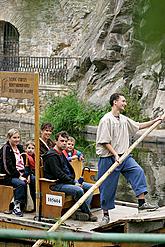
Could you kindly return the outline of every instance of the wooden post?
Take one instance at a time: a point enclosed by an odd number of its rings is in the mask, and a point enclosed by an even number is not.
[[[39,217],[40,198],[39,177],[40,177],[39,168],[40,157],[39,152],[39,92],[38,94],[39,75],[38,73],[26,72],[0,72],[0,96],[3,97],[13,98],[20,99],[34,99],[35,113],[35,165],[36,187],[36,216]]]
[[[38,73],[35,73],[34,78],[34,96],[35,114],[35,179],[36,189],[36,218],[39,219],[40,217],[40,211],[39,213],[40,205],[40,188],[39,184],[40,172],[40,162],[39,145],[39,94],[38,89],[39,77]]]
[[[151,127],[147,129],[143,135],[135,141],[121,157],[120,156],[119,162],[115,162],[103,175],[85,194],[66,212],[48,231],[49,232],[54,231],[66,220],[76,211],[91,194],[100,186],[103,182],[114,170],[117,167],[121,164],[132,151],[147,135],[161,123],[161,120],[156,121]],[[32,246],[35,247],[39,247],[45,241],[43,240],[39,240]],[[161,118],[163,119],[165,118],[165,114],[163,114]]]

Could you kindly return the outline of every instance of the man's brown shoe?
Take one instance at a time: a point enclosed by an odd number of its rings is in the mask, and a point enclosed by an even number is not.
[[[82,221],[88,221],[89,219],[89,215],[86,213],[84,213],[80,211],[76,211],[76,213],[75,211],[71,217],[72,219]]]
[[[98,219],[98,217],[93,215],[91,212],[89,215],[89,221],[94,222],[96,222]]]

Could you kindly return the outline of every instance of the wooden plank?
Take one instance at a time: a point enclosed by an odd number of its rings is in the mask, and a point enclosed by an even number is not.
[[[9,229],[9,228],[13,229],[30,230],[47,230],[52,225],[44,222],[39,222],[35,221],[25,218],[18,219],[18,217],[13,216],[15,215],[11,215],[5,216],[5,214],[3,218],[1,215],[0,226],[0,228]]]
[[[75,174],[75,179],[79,179],[81,177],[82,173],[83,166],[82,161],[78,160],[79,159],[74,159],[73,161],[72,159],[71,165],[74,170]]]
[[[111,219],[114,221],[104,226],[100,227],[100,223],[102,215],[102,211],[97,209],[92,212],[99,217],[98,222],[83,222],[69,219],[65,221],[66,227],[61,226],[67,231],[75,231],[75,230],[87,232],[95,231],[100,232],[135,232],[135,226],[136,230],[142,226],[144,232],[148,228],[147,224],[150,225],[151,223],[151,227],[150,231],[158,233],[165,233],[165,227],[164,223],[165,219],[165,216],[163,216],[163,212],[165,207],[161,208],[158,212],[154,213],[154,218],[151,217],[153,212],[149,218],[150,213],[144,214],[142,215],[148,215],[148,218],[144,219],[141,214],[132,214],[137,210],[134,208],[127,207],[121,206],[117,206],[111,213]],[[53,226],[50,223],[34,221],[33,219],[36,214],[25,213],[24,216],[20,218],[13,215],[7,215],[0,213],[0,224],[5,224],[2,222],[8,222],[14,225],[14,229],[16,224],[23,226],[38,227],[43,227],[46,225]],[[129,215],[129,218],[125,218],[121,219],[125,215]],[[156,216],[158,213],[158,217]],[[128,228],[126,228],[127,226],[128,224]]]
[[[105,232],[147,232],[145,231],[153,232],[157,230],[158,230],[159,233],[161,229],[164,229],[165,215],[165,207],[162,207],[157,210],[153,212],[147,212],[132,214],[132,215],[121,218],[115,221],[103,226],[99,226],[99,227],[93,229],[94,231]],[[129,207],[123,207],[125,211],[127,211],[128,216],[129,214]],[[121,215],[123,211],[121,209]],[[136,211],[136,210],[137,209],[133,210]]]
[[[33,76],[33,92],[34,96],[33,101],[34,99],[35,113],[35,184],[36,202],[36,217],[40,218],[40,201],[41,199],[39,178],[40,178],[40,153],[39,148],[40,150],[39,143],[39,135],[40,137],[39,130],[39,87],[39,75],[38,73],[34,73]]]
[[[84,170],[84,175],[83,176],[85,181],[89,183],[93,183],[92,184],[96,182],[97,180],[97,176],[98,170],[96,169],[90,169],[90,171],[88,170]]]
[[[65,197],[65,193],[53,191],[49,188],[51,184],[49,183],[51,182],[42,181],[40,184],[41,187],[40,188],[42,192],[41,197],[41,216],[46,218],[55,219],[60,217],[61,215],[63,205],[64,207]]]
[[[153,231],[162,229],[164,226],[164,220],[154,220],[156,221],[152,221],[136,222],[126,222],[124,228],[124,232],[127,233],[146,233],[153,232]]]
[[[13,197],[13,187],[10,186],[0,185],[0,196],[1,200],[0,207],[0,212],[4,212],[5,210],[9,210],[9,205]]]
[[[71,242],[73,243],[72,246],[75,247],[82,247],[86,246],[91,247],[112,247],[116,246],[116,247],[118,246],[119,247],[119,245],[114,243],[108,242],[109,243],[97,242],[84,242],[86,243],[82,242]]]
[[[84,173],[83,175],[84,181],[89,183],[94,184],[96,182],[98,170],[96,169],[89,169],[91,170],[86,169],[85,171],[84,169]],[[100,206],[100,195],[99,188],[97,188],[93,193],[93,198],[91,204],[91,208],[99,208]]]
[[[123,247],[151,247],[154,245],[150,243],[142,243],[144,244],[138,243],[122,243],[118,246]]]

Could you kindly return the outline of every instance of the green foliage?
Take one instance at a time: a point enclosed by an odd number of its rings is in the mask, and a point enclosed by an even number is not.
[[[151,43],[159,41],[164,38],[165,28],[163,24],[164,22],[165,2],[164,0],[146,0],[138,0],[134,11],[134,18],[135,34],[135,38],[145,41],[147,43]]]
[[[75,135],[79,135],[86,125],[90,123],[94,123],[98,124],[99,119],[101,115],[101,110],[96,110],[95,108],[88,105],[83,102],[78,100],[75,94],[74,95],[73,93],[66,96],[60,97],[56,97],[52,98],[52,99],[45,111],[41,117],[41,123],[46,122],[50,122],[54,125],[55,129],[55,133],[60,132],[58,131],[64,130],[68,131],[69,134],[75,136]]]
[[[109,104],[109,102],[106,106],[102,107],[103,108],[91,106],[90,109],[90,120],[89,125],[94,125],[94,126],[98,125],[98,124],[100,120],[105,114],[111,110],[111,106]]]
[[[140,97],[138,92],[134,92],[132,95],[127,87],[124,87],[122,91],[122,92],[124,95],[126,99],[127,103],[127,105],[124,112],[122,113],[135,121],[139,121],[139,122],[143,121],[147,121],[148,120],[146,116],[142,115],[142,109],[139,99]]]
[[[99,108],[95,106],[92,106],[83,102],[79,100],[74,93],[61,97],[53,97],[41,117],[41,123],[46,122],[51,122],[54,126],[54,132],[56,133],[62,130],[66,130],[69,134],[75,137],[78,137],[84,129],[86,125],[94,125],[94,126],[98,125],[99,121],[105,113],[111,110],[109,103],[103,108]],[[133,95],[132,97],[129,93],[129,89],[125,88],[122,93],[124,94],[127,100],[127,106],[124,114],[128,116],[136,121],[139,121],[143,119],[141,112],[141,107],[138,99],[138,95]]]

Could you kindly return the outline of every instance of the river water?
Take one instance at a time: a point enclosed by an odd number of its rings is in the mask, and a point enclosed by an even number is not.
[[[165,205],[165,144],[146,143],[142,143],[132,152],[133,156],[135,159],[141,166],[144,170],[146,177],[148,188],[148,193],[146,196],[146,198],[149,202],[154,203],[158,203],[159,207]],[[116,197],[116,201],[117,200],[132,202],[137,202],[137,200],[133,192],[131,187],[127,182],[123,176],[121,174],[119,181]],[[97,168],[97,163],[98,159],[95,154],[94,148],[94,145],[90,146],[89,144],[89,148],[85,148],[85,151],[87,151],[87,155],[85,157],[88,165],[92,167]]]

